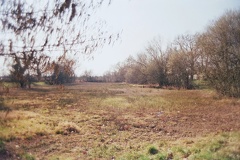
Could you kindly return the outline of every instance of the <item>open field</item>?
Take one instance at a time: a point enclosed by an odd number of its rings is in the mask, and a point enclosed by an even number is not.
[[[183,159],[187,160],[204,159],[240,159],[240,99],[220,97],[211,90],[174,90],[147,88],[142,88],[138,86],[123,84],[89,83],[83,83],[76,85],[69,85],[62,88],[54,86],[40,85],[35,85],[31,90],[23,90],[16,88],[10,88],[9,92],[2,95],[4,99],[4,106],[11,108],[11,112],[0,111],[0,159],[24,159],[28,160],[37,159],[62,160],[101,159],[140,159],[144,160],[153,159]]]

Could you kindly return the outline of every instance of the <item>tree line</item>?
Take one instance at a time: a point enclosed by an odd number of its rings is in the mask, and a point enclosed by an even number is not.
[[[76,58],[71,60],[69,57],[76,56],[82,54],[90,55],[97,49],[106,44],[110,44],[118,39],[119,34],[109,33],[104,27],[105,22],[100,21],[92,22],[91,18],[98,8],[102,6],[104,2],[111,3],[111,0],[101,0],[91,1],[83,0],[79,1],[67,0],[57,0],[51,1],[47,0],[36,2],[12,0],[14,1],[2,1],[0,4],[0,30],[1,34],[0,43],[0,56],[4,57],[6,62],[10,64],[10,69],[13,80],[18,81],[22,89],[32,82],[32,77],[39,79],[46,75],[51,78],[48,83],[64,83],[74,75],[73,69]],[[221,94],[240,98],[240,10],[235,11],[229,11],[209,25],[203,33],[182,35],[179,36],[164,50],[159,38],[152,40],[143,51],[135,57],[130,57],[125,61],[118,64],[114,72],[109,72],[102,77],[102,81],[137,83],[144,84],[150,83],[158,84],[159,87],[168,86],[190,89],[194,87],[194,77],[200,77],[206,80]]]
[[[203,33],[198,33],[193,35],[187,34],[179,36],[164,50],[160,38],[156,38],[150,42],[144,50],[135,57],[131,56],[124,61],[117,64],[114,71],[110,71],[105,74],[103,78],[107,81],[116,82],[124,82],[140,84],[158,84],[159,87],[172,86],[179,88],[183,88],[190,89],[194,88],[194,79],[200,79],[205,80],[221,94],[233,97],[240,97],[240,10],[235,11],[228,11],[222,16],[209,25]]]

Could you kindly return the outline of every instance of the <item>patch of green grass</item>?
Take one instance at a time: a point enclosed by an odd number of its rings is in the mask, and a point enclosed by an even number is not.
[[[208,89],[212,88],[207,81],[201,80],[194,80],[193,83],[193,87],[196,89]]]
[[[223,160],[229,160],[227,159],[238,160],[240,157],[240,132],[233,132],[231,133],[224,133],[217,135],[210,135],[205,137],[201,137],[193,138],[194,142],[190,144],[186,144],[186,141],[182,140],[178,140],[173,142],[171,140],[163,145],[160,144],[162,142],[155,141],[154,146],[150,146],[146,154],[142,154],[146,151],[142,150],[126,153],[118,158],[121,159],[140,159],[140,157],[144,157],[146,159],[158,159],[163,160],[168,159],[171,155],[175,159],[182,159],[186,158],[189,160],[203,160],[201,159],[208,160],[216,159]],[[160,149],[158,150],[155,146],[159,143]],[[141,144],[144,145],[144,143]]]
[[[48,85],[44,82],[33,82],[32,84],[36,86],[45,86]]]
[[[123,97],[109,97],[105,99],[104,99],[101,104],[102,106],[106,106],[111,107],[120,108],[118,107],[123,108],[129,107],[132,105]]]
[[[188,155],[191,155],[191,149],[185,146],[184,146],[178,145],[180,146],[173,147],[172,150],[174,154],[175,159],[176,158],[180,158],[178,159],[182,158],[186,158],[190,156]]]
[[[166,160],[167,158],[167,154],[165,153],[160,153],[155,157],[159,160]]]
[[[129,154],[125,154],[119,158],[116,159],[118,160],[150,160],[150,159],[147,155],[143,155],[138,153],[127,153]]]
[[[0,154],[5,154],[6,152],[5,144],[1,139],[0,141]]]
[[[23,160],[35,160],[35,157],[33,155],[26,153],[21,156]]]
[[[20,137],[23,138],[32,139],[30,138],[36,135],[40,136],[47,135],[50,131],[52,127],[50,126],[49,125],[50,122],[45,122],[45,121],[44,117],[40,117],[39,115],[32,112],[26,111],[12,111],[5,119],[1,119],[0,117],[1,126],[0,124],[0,138],[6,141],[12,141],[16,139],[17,137],[20,138]],[[38,118],[43,118],[41,119],[36,119]]]
[[[211,136],[207,137],[204,139],[200,140],[190,148],[189,149],[191,152],[191,156],[190,154],[189,159],[204,159],[208,160],[215,159],[236,159],[236,160],[240,158],[240,143],[239,145],[240,139],[240,133],[238,132],[234,132],[230,133],[223,133],[215,136]]]
[[[19,86],[19,84],[14,82],[2,82],[2,85],[10,88]]]
[[[60,91],[52,86],[34,86],[40,90],[17,90],[4,97],[5,102],[13,109],[4,120],[4,114],[0,112],[0,139],[4,140],[6,146],[9,144],[26,145],[25,151],[34,154],[37,159],[77,159],[111,159],[113,156],[116,159],[170,159],[171,155],[175,159],[180,159],[187,158],[188,160],[203,159],[240,159],[239,151],[240,133],[226,133],[215,135],[207,131],[205,137],[201,137],[206,132],[202,132],[196,137],[185,137],[177,127],[180,126],[187,130],[190,128],[184,128],[190,124],[180,125],[186,121],[182,118],[193,116],[205,117],[204,112],[191,114],[192,108],[197,111],[204,107],[211,109],[211,114],[215,113],[215,108],[219,109],[222,106],[231,106],[238,107],[240,103],[238,99],[234,99],[224,98],[214,99],[215,93],[209,90],[172,90],[141,88],[125,84],[89,84],[85,85],[80,85],[66,86],[65,91]],[[176,127],[176,139],[173,140],[168,134]],[[39,89],[44,88],[44,93]],[[6,141],[12,141],[10,144]],[[45,155],[41,154],[45,151]]]

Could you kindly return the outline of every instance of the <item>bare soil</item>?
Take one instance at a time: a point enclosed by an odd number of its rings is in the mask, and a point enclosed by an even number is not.
[[[33,127],[42,123],[49,127],[39,132],[34,133],[30,129],[19,136],[17,134],[11,139],[5,141],[6,151],[0,154],[0,159],[24,159],[22,155],[25,153],[31,154],[38,159],[57,159],[58,156],[63,159],[70,157],[73,159],[111,159],[131,150],[136,151],[142,150],[148,144],[154,143],[157,141],[173,141],[179,139],[186,139],[218,133],[240,131],[240,101],[237,99],[219,98],[214,94],[204,94],[205,91],[180,91],[173,91],[154,89],[145,89],[125,88],[121,86],[107,85],[105,89],[101,84],[93,86],[89,84],[77,86],[69,86],[63,91],[59,91],[54,88],[35,87],[38,89],[27,91],[23,91],[18,89],[10,91],[10,93],[3,98],[8,99],[15,98],[14,104],[10,106],[13,110],[30,111],[37,115],[28,118],[29,121],[33,120]],[[114,106],[104,106],[99,104],[108,97],[118,96],[122,97],[133,96],[133,92],[135,97],[140,96],[158,96],[163,96],[166,100],[172,96],[178,101],[183,96],[189,96],[181,103],[182,107],[174,107],[170,110],[163,108],[150,107],[146,106],[138,108],[132,109],[128,107],[120,108],[114,108]],[[75,124],[80,128],[69,127],[62,132],[57,133],[56,129],[62,121],[72,122],[70,123]],[[63,95],[68,96],[75,95],[75,97],[63,103],[64,106],[55,105],[58,100],[62,98]],[[103,89],[112,90],[105,95]],[[101,96],[99,101],[91,101],[95,98]],[[25,105],[19,101],[28,99]],[[1,125],[9,124],[6,121],[2,120]],[[39,100],[44,101],[44,105],[40,103]],[[11,117],[11,113],[7,116]],[[19,121],[15,121],[16,125]],[[176,95],[181,96],[176,98]],[[198,98],[202,99],[199,102]]]

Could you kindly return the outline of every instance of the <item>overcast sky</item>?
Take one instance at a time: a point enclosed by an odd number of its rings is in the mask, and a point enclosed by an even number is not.
[[[97,51],[91,56],[94,58],[89,60],[89,57],[81,57],[77,65],[76,72],[77,75],[81,75],[86,70],[91,70],[94,75],[102,75],[107,71],[113,69],[114,65],[124,60],[131,55],[133,56],[142,51],[153,38],[160,36],[164,46],[173,41],[174,38],[182,34],[193,34],[204,31],[210,23],[218,18],[228,10],[232,9],[235,10],[240,9],[240,0],[112,0],[112,4],[109,6],[102,6],[93,18],[97,20],[100,19],[106,21],[108,31],[114,33],[121,32],[121,39],[114,44],[116,45],[105,46],[104,48]],[[0,61],[0,75],[7,73],[5,68],[3,68],[3,62]]]
[[[129,55],[133,55],[133,56],[142,51],[153,38],[160,36],[164,45],[172,42],[175,37],[182,34],[193,34],[204,31],[206,29],[207,25],[218,18],[228,10],[233,9],[240,9],[240,0],[113,0],[111,5],[108,7],[102,7],[100,11],[97,13],[96,18],[100,18],[106,20],[108,26],[110,31],[117,32],[117,31],[122,32],[121,40],[117,42],[114,46],[106,46],[105,48],[101,49],[93,54],[94,60],[82,60],[76,72],[78,75],[87,70],[91,70],[94,75],[100,75],[113,68],[115,64],[126,59]]]

